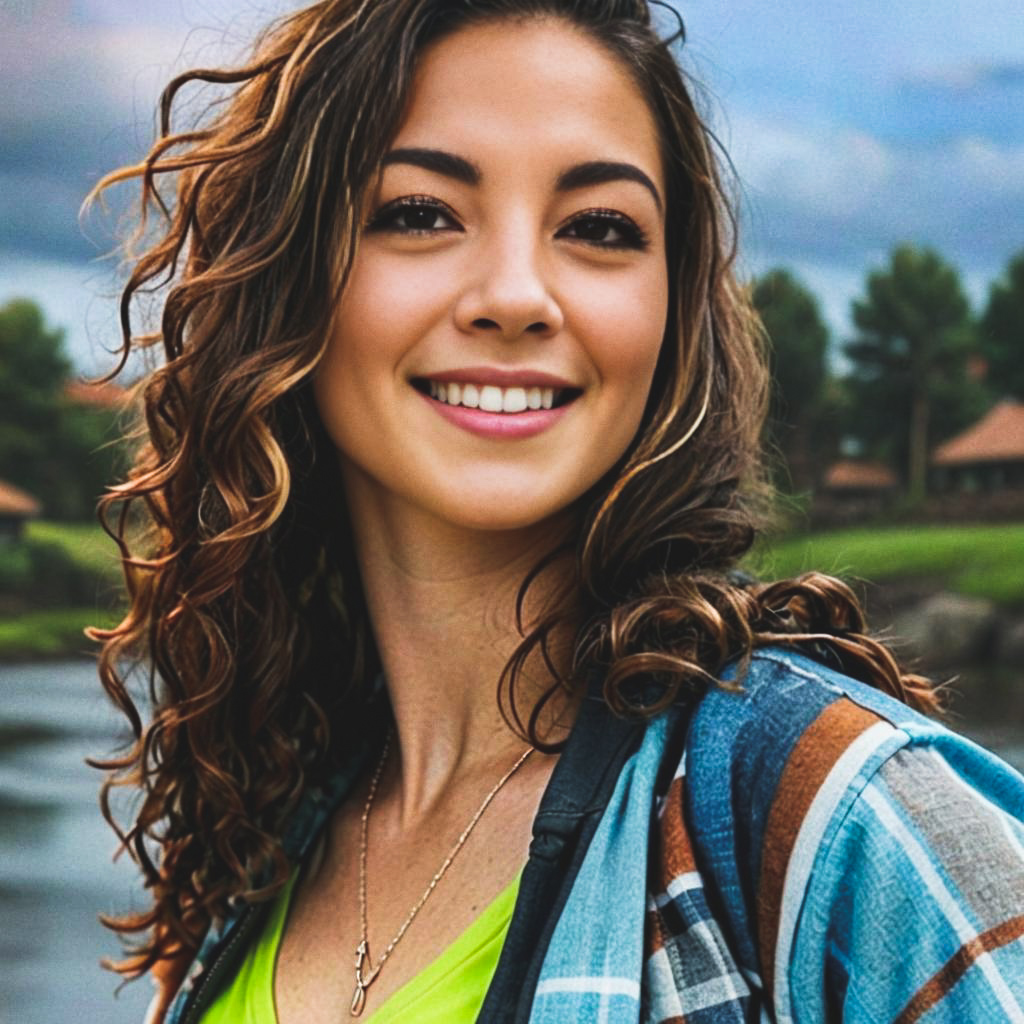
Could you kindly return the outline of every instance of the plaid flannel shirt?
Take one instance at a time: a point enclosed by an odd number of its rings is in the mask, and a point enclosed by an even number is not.
[[[552,937],[533,1003],[531,1024],[578,1021],[710,1024],[753,1021],[962,1024],[1024,1020],[1024,778],[989,753],[882,694],[799,655],[774,649],[757,653],[743,679],[742,693],[716,689],[703,698],[688,729],[686,748],[664,793],[657,790],[671,722],[667,716],[652,723],[621,776]]]
[[[529,1009],[529,1024],[728,1024],[732,1022],[950,1024],[1024,1020],[1024,779],[995,756],[869,687],[787,649],[758,651],[743,671],[740,689],[712,689],[692,711],[678,707],[651,721],[619,774],[547,943]],[[210,933],[184,981],[167,984],[149,1019],[174,1024],[184,1021],[189,990],[205,985],[212,965],[233,945],[245,944],[243,912]],[[300,859],[358,772],[356,763],[325,792],[311,793],[289,829],[288,848]]]

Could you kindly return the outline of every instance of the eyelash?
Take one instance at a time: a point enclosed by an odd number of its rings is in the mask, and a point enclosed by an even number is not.
[[[600,225],[614,228],[620,234],[620,242],[605,242],[593,240],[579,239],[586,244],[606,249],[621,250],[630,249],[643,251],[647,249],[649,242],[645,233],[634,221],[617,211],[601,208],[596,208],[583,211],[572,218],[561,230],[578,225],[583,222],[594,222]]]
[[[423,228],[401,227],[396,222],[400,216],[411,211],[429,210],[446,216],[454,221],[454,216],[448,207],[438,201],[427,196],[408,196],[389,202],[374,214],[367,226],[366,231],[389,231],[406,235],[435,235],[439,229],[433,228]],[[440,230],[454,230],[449,228]]]
[[[376,212],[365,229],[372,232],[392,232],[403,235],[430,236],[442,231],[462,230],[449,228],[417,228],[399,225],[397,221],[402,215],[412,211],[428,210],[447,217],[454,221],[454,216],[448,207],[437,200],[427,196],[408,196],[390,202]],[[558,231],[560,233],[583,222],[595,222],[599,225],[614,228],[620,235],[620,241],[612,242],[578,238],[583,244],[607,250],[645,250],[649,243],[645,232],[629,218],[613,210],[601,208],[595,208],[580,212]]]

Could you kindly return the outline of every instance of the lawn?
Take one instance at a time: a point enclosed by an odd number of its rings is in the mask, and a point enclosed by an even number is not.
[[[0,661],[66,657],[95,652],[96,646],[82,634],[86,626],[113,626],[121,617],[111,609],[121,591],[121,573],[117,558],[117,548],[96,523],[68,523],[49,521],[33,521],[26,525],[27,541],[59,547],[65,555],[91,583],[77,587],[78,595],[63,602],[40,599],[27,600],[24,610],[9,612],[0,617]],[[88,594],[90,590],[96,594],[96,604],[90,607]]]
[[[29,612],[0,618],[0,661],[18,661],[26,659],[69,657],[81,654],[94,654],[97,647],[82,634],[86,626],[111,626],[117,623],[111,612],[103,613],[94,608],[63,608]]]
[[[62,548],[75,562],[106,580],[120,581],[121,575],[116,545],[96,522],[70,523],[41,520],[28,522],[26,529],[27,539],[55,544]]]
[[[784,537],[757,550],[748,562],[764,579],[782,578],[813,569],[848,578],[879,580],[903,578],[934,579],[936,584],[964,594],[988,598],[1002,605],[1024,605],[1024,524],[963,526],[899,526],[851,529],[818,534]]]
[[[984,526],[898,526],[855,529],[787,537],[762,545],[746,562],[764,579],[784,578],[813,568],[849,579],[884,580],[905,579],[934,580],[935,585],[969,595],[984,597],[1006,606],[1024,606],[1024,524]],[[81,635],[85,625],[112,625],[115,614],[94,608],[75,607],[30,611],[0,620],[0,661],[32,657],[59,657],[90,650],[92,645]],[[96,524],[67,524],[42,521],[28,527],[29,537],[58,544],[77,562],[113,585],[120,580],[115,546]]]

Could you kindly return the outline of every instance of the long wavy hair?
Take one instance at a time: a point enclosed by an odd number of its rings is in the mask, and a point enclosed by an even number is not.
[[[130,606],[117,628],[97,631],[101,683],[133,728],[134,741],[119,755],[98,763],[109,772],[100,795],[104,813],[139,866],[153,901],[146,911],[106,921],[124,937],[138,936],[116,969],[131,977],[194,947],[234,900],[268,898],[289,876],[280,836],[302,793],[331,775],[364,723],[369,682],[378,667],[345,515],[336,459],[315,412],[310,386],[359,243],[365,197],[400,122],[418,57],[430,43],[470,23],[490,18],[555,17],[576,25],[624,63],[649,103],[659,129],[667,186],[668,323],[652,391],[637,436],[618,464],[581,500],[572,547],[548,558],[571,556],[572,582],[538,622],[523,623],[524,596],[544,565],[523,581],[518,606],[522,642],[504,672],[497,695],[511,721],[539,746],[538,723],[542,703],[600,670],[608,703],[619,713],[649,715],[714,683],[723,665],[768,643],[813,646],[836,656],[847,671],[929,711],[938,701],[925,679],[903,673],[885,647],[869,637],[855,595],[840,581],[816,574],[762,586],[733,572],[758,531],[766,498],[760,440],[767,388],[760,327],[732,271],[736,232],[716,150],[672,50],[680,36],[660,38],[646,0],[322,0],[278,22],[258,43],[248,64],[233,70],[193,70],[173,80],[162,95],[160,137],[142,163],[110,174],[96,190],[133,179],[141,183],[140,231],[147,240],[122,295],[123,361],[138,348],[162,350],[163,361],[142,384],[143,436],[131,473],[102,500],[101,515],[121,551]],[[524,710],[514,697],[524,663],[572,623],[573,649],[568,673],[548,657],[553,683],[541,701]],[[192,83],[212,83],[220,96],[196,125],[180,130],[172,124],[177,98]],[[138,299],[150,291],[163,297],[159,331],[136,336],[132,322]],[[122,829],[111,808],[112,791],[127,786],[139,795],[134,821]],[[148,669],[148,695],[135,694],[129,665]]]

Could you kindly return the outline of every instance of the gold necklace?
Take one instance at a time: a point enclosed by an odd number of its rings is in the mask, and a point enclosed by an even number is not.
[[[350,1010],[352,1017],[361,1016],[365,1003],[365,993],[449,867],[493,799],[535,749],[529,747],[489,792],[439,869],[435,874],[374,967],[369,959],[366,881],[367,876],[368,822],[374,799],[390,747],[390,734],[372,779],[361,823],[360,862],[360,883],[359,887],[361,928],[361,940],[355,952],[355,985]]]

